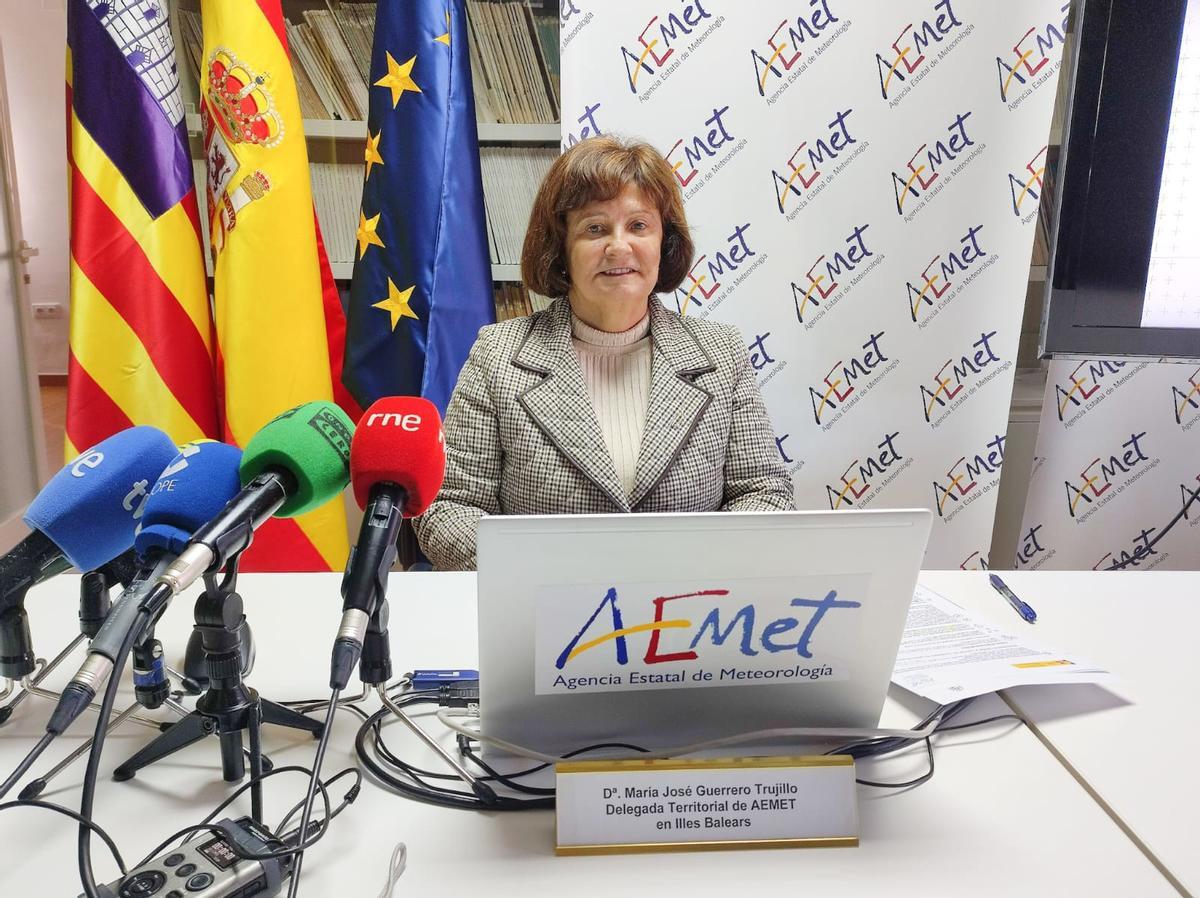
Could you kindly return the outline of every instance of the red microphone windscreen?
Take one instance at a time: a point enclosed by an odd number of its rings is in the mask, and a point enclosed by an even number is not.
[[[350,474],[356,500],[361,509],[367,506],[371,487],[380,482],[392,482],[404,488],[409,496],[403,511],[404,518],[421,514],[435,498],[442,484],[445,471],[445,448],[439,412],[431,402],[423,398],[400,396],[383,398],[373,403],[363,414],[351,439]]]

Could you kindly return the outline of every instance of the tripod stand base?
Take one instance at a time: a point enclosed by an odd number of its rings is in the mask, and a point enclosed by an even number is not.
[[[323,731],[323,724],[275,702],[259,699],[256,695],[251,703],[232,714],[215,714],[198,709],[172,725],[159,736],[115,769],[112,776],[115,781],[122,782],[133,778],[137,771],[180,750],[209,735],[216,734],[220,741],[223,777],[226,782],[238,782],[245,776],[245,762],[243,751],[242,732],[259,721],[309,732],[318,739]],[[264,770],[269,770],[272,765],[264,757],[263,762]]]

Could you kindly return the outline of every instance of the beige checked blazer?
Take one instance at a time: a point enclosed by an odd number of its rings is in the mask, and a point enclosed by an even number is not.
[[[792,510],[793,488],[775,444],[773,432],[740,334],[729,325],[678,315],[653,298],[650,304],[652,352],[650,400],[632,495],[624,494],[590,400],[571,338],[569,303],[561,298],[539,313],[482,328],[460,375],[444,419],[448,468],[438,499],[414,523],[421,548],[438,570],[475,568],[477,522],[483,514],[527,514]]]

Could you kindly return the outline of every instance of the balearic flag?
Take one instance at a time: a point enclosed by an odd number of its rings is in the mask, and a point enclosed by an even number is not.
[[[225,439],[240,446],[277,414],[304,401],[347,398],[339,390],[343,316],[320,240],[312,200],[309,165],[299,105],[287,49],[284,22],[279,0],[202,0],[203,31],[201,114],[207,169],[208,230],[214,257],[214,294],[219,373],[223,383]],[[247,570],[340,570],[349,551],[344,506],[336,501],[295,519],[274,519],[259,531],[242,567]]]
[[[68,0],[67,110],[70,213],[70,346],[65,448],[68,458],[131,425],[157,425],[177,443],[220,436],[213,352],[213,330],[201,248],[199,219],[172,40],[165,12],[155,3]]]
[[[345,383],[362,406],[388,395],[420,395],[432,401],[443,414],[461,368],[480,327],[495,320],[467,36],[464,0],[410,0],[378,4],[371,69],[365,180],[357,236],[358,245],[348,314]]]

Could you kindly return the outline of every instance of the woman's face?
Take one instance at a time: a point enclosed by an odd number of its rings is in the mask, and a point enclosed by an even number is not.
[[[570,299],[574,313],[587,324],[609,332],[619,332],[636,324],[646,313],[647,301],[657,282],[663,232],[661,217],[655,205],[634,186],[628,186],[613,199],[593,202],[567,213],[567,268],[571,286]]]

